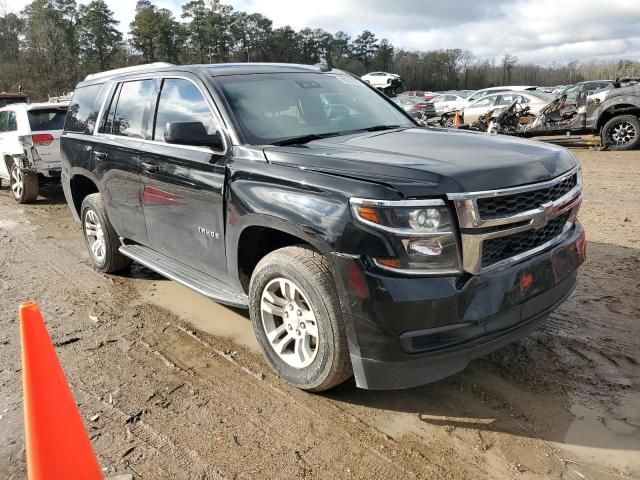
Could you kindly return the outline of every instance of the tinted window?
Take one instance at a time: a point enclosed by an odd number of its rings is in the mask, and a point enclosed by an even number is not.
[[[167,123],[176,122],[201,122],[205,127],[208,134],[214,134],[217,130],[210,110],[201,92],[194,84],[189,81],[181,79],[165,79],[163,82],[157,110],[154,132],[154,140],[159,141],[164,141],[164,132]]]
[[[143,80],[141,81],[132,81],[122,83],[117,98],[117,104],[115,96],[112,103],[103,132],[108,133],[137,138],[145,138],[146,128],[145,116],[153,91],[153,80]]]
[[[8,113],[7,111],[4,111],[0,112],[0,133],[8,131],[7,130],[8,117]]]
[[[28,117],[30,126],[32,131],[38,131],[61,130],[63,127],[67,110],[66,107],[61,107],[57,108],[53,108],[33,110],[28,110]]]
[[[66,118],[64,127],[66,131],[88,133],[92,131],[95,125],[95,120],[105,94],[106,88],[102,88],[104,84],[98,84],[80,88],[76,90],[70,104]]]

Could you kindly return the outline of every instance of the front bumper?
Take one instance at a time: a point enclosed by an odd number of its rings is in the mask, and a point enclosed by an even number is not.
[[[562,242],[525,260],[505,268],[475,276],[451,277],[409,277],[391,276],[364,265],[361,260],[339,256],[332,257],[347,333],[354,374],[358,387],[370,389],[408,388],[432,382],[462,370],[473,359],[493,351],[528,334],[568,297],[575,287],[578,268],[585,260],[585,237],[581,224],[577,223]]]

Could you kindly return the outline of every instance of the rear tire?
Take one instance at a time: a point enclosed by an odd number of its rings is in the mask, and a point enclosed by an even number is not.
[[[622,151],[634,149],[640,145],[640,120],[636,117],[632,115],[622,115],[610,119],[604,126],[602,130],[601,139],[602,145],[606,146],[611,150],[615,150]]]
[[[352,375],[348,346],[337,291],[326,260],[322,255],[305,246],[295,246],[279,249],[265,256],[257,265],[251,279],[249,291],[249,300],[251,320],[259,344],[268,362],[280,377],[297,388],[317,392],[327,390],[343,382]]]
[[[84,238],[92,262],[97,269],[106,273],[113,273],[127,268],[132,264],[132,260],[119,252],[120,243],[119,238],[109,220],[101,197],[99,193],[95,193],[86,196],[82,203],[80,215]]]
[[[13,196],[16,201],[21,204],[32,203],[37,199],[39,190],[39,180],[36,173],[22,170],[16,162],[12,164],[10,176],[10,183]]]

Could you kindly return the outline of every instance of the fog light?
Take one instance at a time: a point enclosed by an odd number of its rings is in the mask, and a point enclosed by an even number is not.
[[[407,253],[410,255],[435,256],[441,255],[443,247],[439,240],[440,239],[421,239],[417,240],[409,240],[406,245]]]

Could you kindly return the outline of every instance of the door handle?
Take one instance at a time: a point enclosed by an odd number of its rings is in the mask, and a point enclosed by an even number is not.
[[[96,159],[101,160],[106,160],[108,156],[108,155],[106,152],[94,151],[93,154]]]
[[[151,173],[159,171],[159,167],[156,163],[150,162],[141,162],[141,166],[144,171],[147,172]]]

